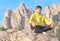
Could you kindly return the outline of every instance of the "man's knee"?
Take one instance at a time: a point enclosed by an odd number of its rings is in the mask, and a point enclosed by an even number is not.
[[[43,32],[42,28],[38,27],[36,27],[34,32],[37,33],[42,33]]]
[[[35,31],[33,32],[38,33],[42,33],[43,31],[43,26],[37,25],[36,24]]]
[[[30,23],[31,30],[34,30],[35,26],[34,28]]]
[[[46,27],[42,30],[47,31],[54,29],[49,27],[51,26],[44,26]]]

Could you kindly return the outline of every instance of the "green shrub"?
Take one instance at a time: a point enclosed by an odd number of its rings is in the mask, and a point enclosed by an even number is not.
[[[18,30],[23,30],[18,27],[15,27],[15,30],[20,31]]]
[[[8,29],[6,27],[5,29],[2,25],[2,27],[0,27],[0,30],[4,31]]]

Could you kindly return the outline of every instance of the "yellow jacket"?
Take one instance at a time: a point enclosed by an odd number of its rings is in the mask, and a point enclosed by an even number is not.
[[[46,25],[50,25],[52,23],[47,17],[42,14],[39,14],[35,12],[36,13],[34,13],[30,16],[29,23],[30,23],[34,22],[36,25],[40,25],[43,26],[45,22]]]

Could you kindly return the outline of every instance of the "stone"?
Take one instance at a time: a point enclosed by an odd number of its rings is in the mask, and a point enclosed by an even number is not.
[[[11,29],[12,28],[11,23],[11,19],[12,11],[9,9],[8,9],[5,14],[4,19],[2,23],[2,25],[4,28],[8,28]]]

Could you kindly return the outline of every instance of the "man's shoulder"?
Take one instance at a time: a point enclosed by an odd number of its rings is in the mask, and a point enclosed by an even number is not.
[[[43,14],[41,14],[43,18],[45,18],[47,17]]]
[[[35,16],[37,14],[33,13],[32,12],[31,16]]]

